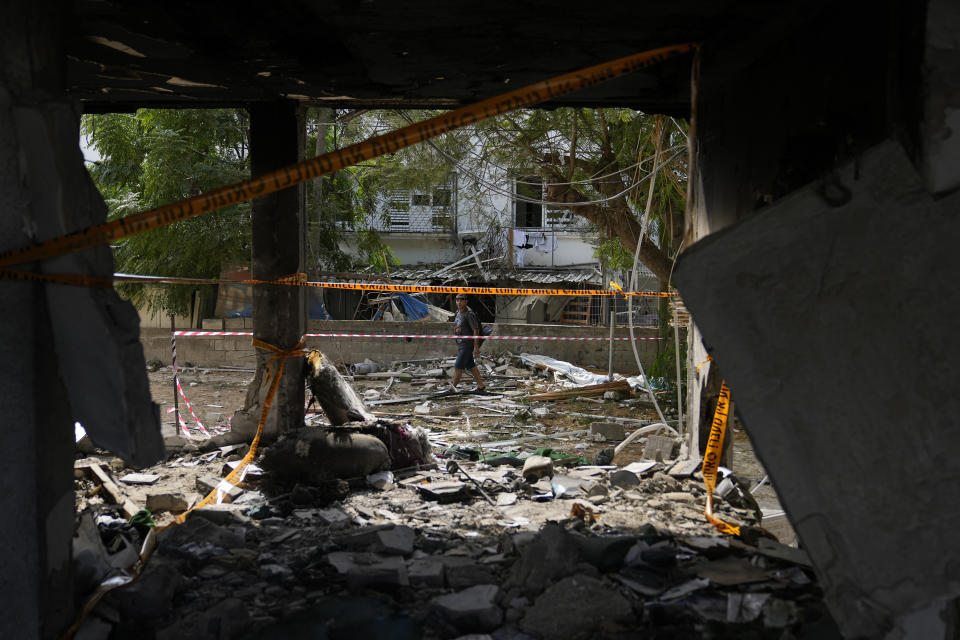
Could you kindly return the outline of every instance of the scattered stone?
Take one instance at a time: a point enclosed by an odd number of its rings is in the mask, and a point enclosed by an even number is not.
[[[611,448],[601,449],[596,455],[594,462],[595,465],[604,466],[611,464],[615,456],[615,449]]]
[[[351,517],[346,512],[339,508],[334,507],[332,508],[318,509],[316,513],[317,517],[325,524],[330,525],[339,525],[350,521]]]
[[[669,492],[664,494],[663,493],[663,498],[669,500],[677,502],[693,502],[697,499],[692,494],[685,492]]]
[[[503,620],[503,612],[496,603],[500,588],[492,584],[473,586],[457,593],[437,597],[431,600],[431,607],[462,632],[476,632],[491,631],[500,626]]]
[[[208,607],[156,632],[156,640],[181,640],[185,638],[193,638],[199,640],[219,640],[223,638],[243,637],[249,630],[250,618],[246,605],[238,598],[227,598]]]
[[[545,476],[553,476],[553,462],[549,457],[533,455],[526,458],[522,471],[522,476],[526,481],[531,482]]]
[[[366,481],[369,486],[380,491],[387,491],[393,489],[394,485],[394,474],[390,471],[380,471],[366,477]]]
[[[544,407],[533,408],[532,413],[533,415],[539,417],[547,417],[550,413],[550,409]]]
[[[409,581],[412,587],[443,587],[445,583],[445,567],[444,563],[440,558],[427,557],[411,560],[408,564],[407,568]]]
[[[622,469],[612,473],[609,479],[611,486],[620,488],[627,489],[640,485],[640,480],[633,472]]]
[[[554,475],[551,481],[551,489],[555,498],[572,498],[576,496],[580,493],[583,481],[566,475]]]
[[[475,585],[490,584],[498,582],[497,576],[484,567],[469,561],[465,563],[447,561],[445,564],[445,577],[447,586],[454,589],[461,589]]]
[[[187,498],[181,493],[161,493],[159,494],[148,494],[146,501],[146,508],[152,512],[166,511],[175,513],[179,513],[185,511],[190,507]]]
[[[429,401],[425,401],[425,402],[414,407],[414,414],[419,415],[430,415],[432,403]]]
[[[531,542],[524,547],[521,556],[514,564],[509,577],[505,585],[509,588],[519,589],[522,594],[532,596],[539,594],[547,585],[555,580],[573,574],[580,562],[580,549],[574,538],[559,525],[551,523],[544,526],[539,535]]]
[[[130,473],[120,477],[120,481],[128,484],[145,485],[151,485],[155,483],[159,480],[160,476],[156,474]]]
[[[546,589],[526,612],[521,623],[521,629],[538,637],[562,640],[571,640],[611,635],[622,626],[632,621],[633,613],[629,601],[600,580],[585,576],[572,576],[563,579]]]
[[[666,492],[672,492],[679,491],[682,485],[674,478],[669,475],[662,472],[657,472],[652,476],[651,481],[659,490]]]
[[[190,512],[188,518],[200,517],[220,526],[241,524],[251,521],[244,513],[248,508],[246,505],[240,505],[224,503],[222,504],[209,504]]]
[[[639,476],[656,467],[658,463],[655,461],[639,461],[628,464],[622,468]]]
[[[381,556],[370,553],[332,552],[325,559],[341,574],[345,576],[349,588],[353,589],[365,586],[407,586],[409,582],[406,565],[401,557],[395,556]]]
[[[590,424],[590,431],[592,435],[597,435],[601,436],[608,441],[622,441],[625,437],[625,429],[623,424],[619,422],[594,422]]]
[[[219,489],[222,503],[230,503],[244,493],[242,489],[230,483],[211,476],[202,476],[196,478],[195,485],[198,491],[205,495]]]
[[[604,484],[600,482],[590,482],[581,486],[581,490],[587,497],[606,496],[609,494],[609,488]]]
[[[497,506],[509,506],[517,502],[517,493],[502,493],[497,496],[496,502]]]
[[[620,401],[624,399],[624,396],[620,391],[605,391],[603,395],[604,400],[613,401]]]
[[[668,472],[669,475],[675,478],[687,478],[694,474],[699,468],[702,463],[702,459],[698,458],[690,458],[685,460],[681,460],[672,466]]]

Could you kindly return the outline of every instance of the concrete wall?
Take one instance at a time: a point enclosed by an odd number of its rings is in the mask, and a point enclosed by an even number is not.
[[[847,638],[957,638],[960,552],[955,542],[960,510],[955,498],[958,400],[954,373],[960,346],[954,315],[960,300],[955,282],[960,173],[956,136],[950,133],[960,99],[956,84],[960,45],[950,27],[960,23],[957,3],[931,2],[930,15],[904,10],[906,3],[878,3],[865,12],[858,5],[837,3],[818,13],[784,15],[781,32],[726,39],[736,50],[755,52],[755,59],[734,71],[718,52],[704,48],[696,106],[695,171],[688,247],[679,259],[673,277],[714,360],[699,371],[691,366],[690,396],[719,365],[759,458],[770,474],[800,540],[812,559],[832,613]],[[928,29],[927,50],[921,48],[924,23]],[[875,51],[893,52],[896,57],[878,58]],[[693,363],[704,358],[691,349]],[[919,128],[927,138],[912,138]],[[920,67],[921,52],[930,66]]]
[[[396,360],[410,360],[455,356],[456,346],[452,339],[345,338],[307,338],[306,348],[318,348],[337,361],[348,364],[368,359],[387,364]],[[177,340],[178,365],[189,363],[201,366],[254,368],[256,361],[250,336],[219,336],[215,337],[179,336]],[[581,366],[607,369],[609,341],[577,341],[489,340],[482,346],[482,354],[490,356],[505,352],[543,354]],[[427,322],[399,323],[360,321],[311,322],[309,333],[411,334],[448,335],[452,333],[452,323]],[[546,325],[494,325],[496,335],[608,338],[610,329],[605,328]],[[143,328],[140,334],[147,361],[156,359],[169,364],[171,357],[170,330]],[[614,372],[634,376],[638,371],[629,341],[614,341]],[[657,355],[658,346],[663,349],[672,348],[672,340],[638,340],[637,345],[643,365],[647,369]],[[204,320],[206,330],[250,331],[251,319]],[[656,338],[656,330],[648,328],[635,330],[636,338]],[[629,337],[628,329],[616,329],[616,337]]]

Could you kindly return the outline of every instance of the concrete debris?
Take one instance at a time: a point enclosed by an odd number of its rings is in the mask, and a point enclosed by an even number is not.
[[[649,436],[643,453],[643,457],[649,460],[655,460],[660,462],[672,459],[678,444],[674,438],[663,436]]]
[[[503,622],[503,612],[496,603],[500,589],[495,585],[476,585],[459,592],[434,598],[431,602],[431,607],[453,625],[460,632],[474,632],[491,631],[497,628]]]
[[[697,459],[672,461],[677,441],[646,431],[619,451],[606,447],[655,419],[644,403],[589,403],[580,396],[631,391],[609,382],[590,389],[565,389],[505,356],[483,369],[493,396],[448,393],[447,360],[400,362],[354,377],[356,412],[343,426],[306,427],[260,446],[260,475],[249,473],[220,503],[190,512],[183,524],[166,528],[142,578],[95,609],[88,624],[103,637],[299,637],[486,638],[509,639],[652,637],[827,637],[834,628],[806,554],[763,537],[756,525],[785,519],[768,484],[761,514],[746,502],[718,498],[714,506],[720,518],[744,528],[740,539],[720,536],[702,515],[706,497]],[[165,463],[136,471],[106,458],[93,457],[76,462],[77,510],[90,509],[75,564],[78,585],[88,594],[120,564],[134,559],[149,526],[126,523],[152,496],[180,494],[189,505],[220,484],[221,470],[229,471],[247,451],[245,443],[222,448],[212,441],[203,454],[189,441]],[[230,405],[228,399],[212,395],[224,386],[209,378],[188,392],[195,407]],[[114,480],[134,471],[158,478],[152,486]],[[332,389],[351,385],[323,359]],[[364,418],[357,408],[374,396],[379,413]],[[176,513],[157,511],[151,515],[158,525],[170,525]],[[767,474],[758,466],[744,475],[757,481]],[[546,394],[549,407],[526,403]],[[736,447],[750,446],[741,435]]]
[[[545,476],[552,476],[554,472],[553,460],[550,457],[533,455],[527,458],[524,463],[522,471],[523,478],[529,482],[531,482]]]
[[[523,618],[521,628],[533,636],[562,640],[571,640],[629,631],[629,625],[634,619],[633,610],[629,601],[614,588],[600,580],[587,576],[570,576],[549,587],[536,599]]]
[[[622,441],[625,437],[625,427],[623,423],[617,422],[591,422],[590,429],[591,434],[602,436],[603,440],[608,441]]]
[[[640,485],[640,480],[636,474],[630,471],[623,469],[617,471],[610,476],[610,482],[612,486],[624,489],[628,489]]]
[[[161,493],[147,495],[146,508],[150,511],[165,511],[175,513],[180,513],[185,511],[189,508],[190,504],[187,498],[181,493]]]
[[[120,481],[127,484],[132,484],[151,485],[155,483],[159,480],[160,476],[156,474],[130,473],[120,477]]]

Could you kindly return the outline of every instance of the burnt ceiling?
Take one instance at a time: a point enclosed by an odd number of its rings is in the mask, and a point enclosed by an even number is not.
[[[768,3],[756,1],[736,3],[679,1],[646,3],[602,0],[572,4],[493,0],[475,4],[412,0],[401,2],[381,0],[279,0],[254,4],[231,2],[122,2],[118,0],[76,0],[67,24],[67,87],[88,111],[117,111],[149,106],[215,106],[288,97],[312,104],[336,107],[447,107],[465,104],[560,74],[655,47],[682,42],[702,42],[752,31],[770,17]],[[683,116],[689,113],[690,55],[557,100],[549,106],[624,106]]]

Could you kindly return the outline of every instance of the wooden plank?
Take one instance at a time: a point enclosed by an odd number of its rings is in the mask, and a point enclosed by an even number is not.
[[[112,479],[109,473],[104,470],[99,464],[89,464],[88,468],[101,483],[103,488],[114,504],[120,505],[121,510],[125,517],[129,519],[140,509],[128,499]]]
[[[580,396],[592,396],[601,395],[607,391],[618,391],[630,393],[630,384],[625,380],[611,382],[595,385],[590,385],[573,389],[537,394],[528,396],[528,400],[557,400]]]

